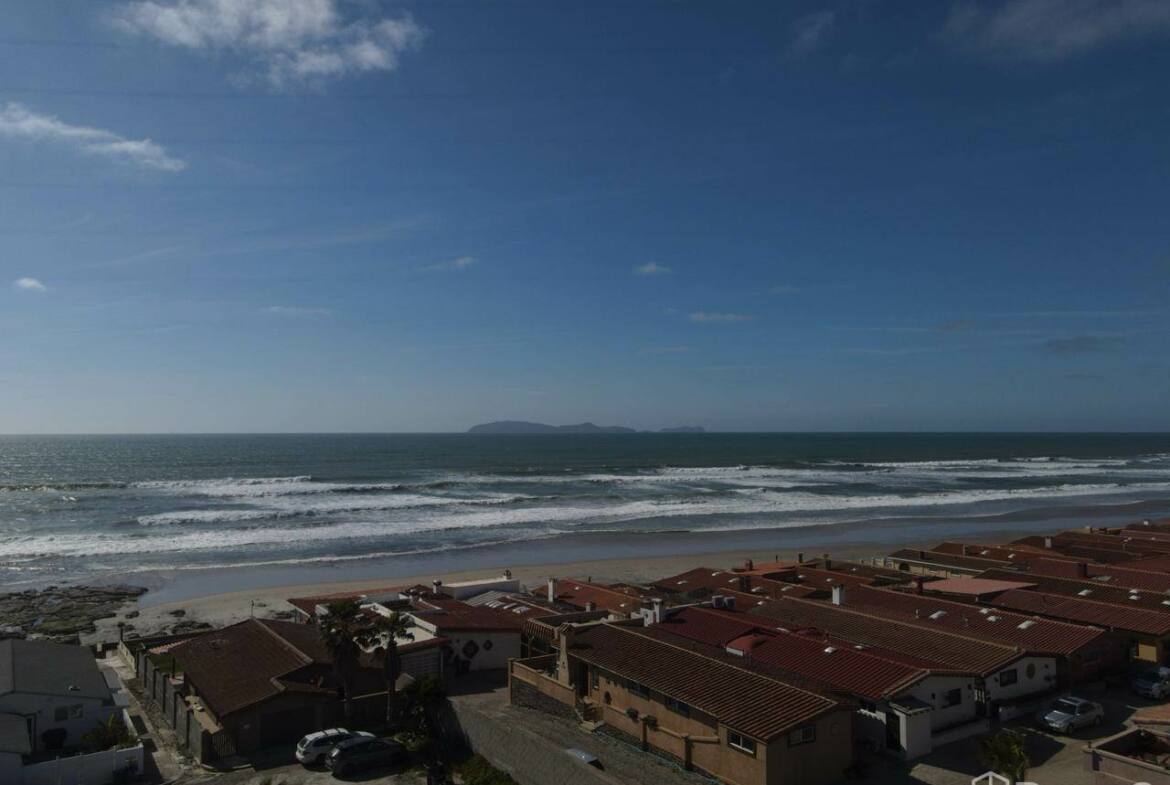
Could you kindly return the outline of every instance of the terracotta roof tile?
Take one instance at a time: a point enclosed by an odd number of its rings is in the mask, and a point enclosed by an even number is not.
[[[1085,599],[1026,590],[1004,592],[992,601],[995,606],[1023,612],[1049,616],[1076,622],[1097,625],[1107,628],[1127,630],[1162,636],[1170,632],[1170,614],[1155,611],[1143,608],[1125,608],[1113,603],[1106,603]]]
[[[615,674],[634,680],[653,690],[682,701],[712,716],[737,731],[764,742],[771,741],[793,728],[841,706],[838,701],[729,662],[723,658],[699,653],[685,646],[673,644],[644,630],[604,623],[579,629],[570,652],[571,656]]]
[[[856,644],[876,646],[941,663],[942,667],[935,670],[963,673],[990,674],[1019,658],[1022,653],[1019,649],[948,631],[928,629],[912,624],[879,617],[872,614],[822,602],[800,599],[787,598],[769,603],[752,610],[751,614],[774,620],[791,628],[812,627]]]

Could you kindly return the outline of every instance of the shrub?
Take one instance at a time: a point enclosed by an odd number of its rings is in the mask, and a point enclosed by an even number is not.
[[[474,755],[458,768],[465,785],[517,785],[514,779],[507,774],[495,768],[485,759],[479,755]]]

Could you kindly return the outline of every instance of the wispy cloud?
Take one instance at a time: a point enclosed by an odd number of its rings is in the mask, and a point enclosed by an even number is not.
[[[1087,335],[1079,335],[1068,337],[1052,338],[1042,343],[1041,348],[1046,351],[1058,354],[1076,354],[1093,353],[1117,350],[1126,344],[1124,338],[1117,336]]]
[[[367,15],[356,19],[343,12],[363,4],[347,4],[337,0],[138,0],[114,7],[108,21],[124,31],[149,37],[165,44],[208,53],[232,52],[248,60],[263,79],[277,89],[305,83],[319,83],[355,74],[395,71],[402,54],[421,45],[428,32],[406,12],[393,16]]]
[[[736,313],[724,312],[698,311],[690,313],[688,317],[691,322],[696,323],[719,323],[742,322],[749,321],[753,318],[751,315]]]
[[[296,306],[272,305],[262,309],[262,312],[270,315],[290,317],[321,317],[331,315],[332,311],[325,308]]]
[[[0,136],[11,138],[62,144],[88,154],[134,164],[146,168],[176,173],[188,167],[185,162],[170,155],[164,147],[146,139],[129,139],[109,130],[68,123],[50,115],[33,112],[21,104],[9,102],[0,111]]]
[[[795,57],[803,57],[817,49],[832,31],[836,22],[836,13],[828,10],[822,10],[798,18],[792,25],[792,37],[789,47],[789,53]]]
[[[672,272],[672,268],[653,262],[649,262],[644,264],[633,267],[634,274],[642,276],[651,276],[667,274]]]
[[[464,270],[478,263],[477,258],[469,255],[466,255],[434,263],[420,268],[426,271],[453,271]]]
[[[963,0],[953,6],[944,28],[944,37],[962,47],[995,56],[1043,62],[1060,61],[1126,39],[1150,38],[1170,34],[1170,4],[1162,0],[1012,0],[994,5],[976,0]]]
[[[13,286],[19,290],[37,292],[46,292],[47,288],[39,279],[30,277],[21,277],[14,281]]]

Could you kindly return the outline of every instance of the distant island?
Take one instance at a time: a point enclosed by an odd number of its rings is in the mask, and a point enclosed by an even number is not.
[[[469,429],[467,433],[480,434],[628,434],[637,433],[636,429],[620,426],[600,426],[590,422],[559,426],[523,421],[496,421],[488,423],[476,425]],[[704,428],[697,426],[681,426],[681,427],[661,429],[660,433],[705,433]]]

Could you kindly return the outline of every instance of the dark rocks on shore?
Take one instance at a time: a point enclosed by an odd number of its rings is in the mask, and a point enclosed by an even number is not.
[[[144,587],[122,585],[110,586],[74,586],[51,586],[44,589],[0,594],[0,629],[5,637],[38,637],[65,643],[76,643],[80,635],[95,632],[95,620],[116,616],[122,607],[147,591]]]

